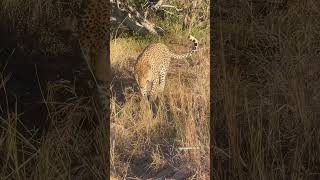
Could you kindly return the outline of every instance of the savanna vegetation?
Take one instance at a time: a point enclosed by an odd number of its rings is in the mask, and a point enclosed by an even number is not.
[[[200,13],[206,12],[210,6],[204,1],[199,1],[194,12],[194,22],[188,27],[183,26],[186,13],[178,13],[173,16],[162,11],[152,14],[148,20],[163,28],[165,32],[163,36],[146,35],[142,36],[122,30],[121,24],[113,26],[113,37],[110,43],[111,60],[113,76],[112,86],[111,139],[111,174],[115,177],[122,179],[135,178],[158,178],[193,179],[209,179],[209,115],[210,109],[209,105],[210,85],[209,80],[210,70],[209,47],[210,49],[209,18],[199,22]],[[146,100],[142,99],[133,75],[133,66],[138,56],[147,45],[157,42],[161,42],[169,46],[173,52],[184,53],[190,51],[192,43],[187,39],[190,33],[200,41],[200,48],[191,59],[172,61],[164,93],[157,105],[155,113],[151,105]],[[174,5],[181,8],[191,6],[191,1],[168,1]]]
[[[319,29],[320,25],[319,18],[319,1],[310,0],[306,1],[225,1],[219,0],[215,6],[214,13],[215,19],[214,48],[217,66],[216,71],[217,76],[213,80],[217,86],[213,96],[216,105],[214,119],[214,136],[213,175],[215,179],[320,179],[320,128],[319,117],[320,113],[319,84],[320,73],[319,52]]]
[[[54,1],[50,0],[18,0],[11,1],[5,0],[0,2],[0,70],[0,102],[0,179],[103,179],[107,169],[105,162],[107,152],[110,151],[110,169],[111,179],[143,179],[148,178],[209,179],[209,97],[210,93],[209,84],[210,65],[209,56],[209,5],[207,1],[170,1],[170,4],[182,10],[171,15],[161,10],[149,13],[148,20],[165,30],[163,35],[142,35],[118,22],[113,25],[111,30],[110,53],[113,78],[111,88],[112,92],[111,103],[111,149],[106,149],[106,131],[95,118],[95,110],[90,92],[91,87],[90,74],[80,53],[76,35],[76,24],[74,20],[80,7],[81,1],[73,0]],[[157,105],[157,111],[155,115],[147,102],[141,100],[140,95],[132,75],[133,65],[139,53],[149,44],[155,42],[163,42],[176,52],[182,53],[190,50],[191,44],[187,38],[190,33],[200,40],[199,51],[190,59],[172,62],[163,98]],[[142,0],[133,2],[126,2],[141,12]]]

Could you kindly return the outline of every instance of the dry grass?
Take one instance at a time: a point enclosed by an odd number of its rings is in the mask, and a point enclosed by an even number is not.
[[[166,89],[166,94],[158,106],[157,115],[153,117],[152,111],[146,102],[141,101],[131,73],[134,60],[141,51],[152,40],[124,39],[117,39],[117,44],[111,42],[112,69],[114,74],[112,103],[111,142],[111,179],[116,179],[134,177],[142,178],[149,177],[170,177],[208,179],[209,175],[209,59],[209,35],[207,31],[202,34],[200,49],[190,62],[173,62]],[[95,119],[92,99],[80,93],[75,82],[55,80],[42,85],[39,80],[47,77],[37,77],[37,86],[42,87],[41,98],[33,97],[34,103],[42,104],[45,110],[40,109],[29,119],[38,118],[43,113],[47,115],[42,125],[25,122],[24,112],[19,108],[19,104],[24,102],[19,93],[5,86],[18,82],[15,75],[7,82],[6,74],[12,72],[7,72],[1,64],[0,89],[1,96],[0,117],[0,179],[102,179],[106,173],[106,156],[109,149],[105,149],[108,132],[105,128],[105,122]],[[40,52],[45,56],[70,55],[72,50],[69,37],[73,27],[65,26],[69,22],[67,18],[72,18],[78,6],[79,0],[52,1],[36,0],[9,1],[5,0],[0,3],[0,26],[15,33],[19,51],[26,51],[28,55],[36,55]],[[186,34],[176,34],[169,39],[177,43],[185,42]],[[179,150],[180,147],[191,147],[199,148],[195,150]],[[179,52],[183,52],[186,48],[174,48]],[[31,76],[25,67],[26,72],[23,76]],[[43,57],[43,61],[47,64],[47,57]],[[38,126],[34,128],[26,127],[31,125]],[[172,32],[178,31],[176,25]],[[53,66],[49,62],[46,66]]]
[[[169,74],[164,101],[160,102],[157,116],[153,118],[152,111],[146,102],[141,102],[139,94],[131,75],[132,65],[134,60],[147,42],[142,43],[135,40],[117,39],[117,44],[111,42],[111,54],[114,77],[113,85],[111,133],[111,170],[112,178],[117,179],[133,177],[184,177],[188,176],[200,179],[208,179],[209,174],[209,49],[209,35],[204,38],[198,38],[201,42],[200,49],[190,61],[172,62],[172,69]],[[8,92],[1,96],[1,102],[8,98],[9,104],[1,103],[0,144],[0,179],[99,179],[105,175],[105,156],[109,150],[105,148],[107,132],[101,125],[95,126],[93,107],[91,98],[80,94],[75,82],[63,81],[53,81],[41,85],[48,87],[41,93],[43,97],[39,100],[48,112],[48,116],[45,120],[43,129],[26,127],[20,110],[14,107],[23,100],[12,98],[12,92]],[[1,92],[8,89],[5,84],[14,80],[7,77],[6,73],[1,73],[1,81],[6,82],[1,84]],[[186,50],[180,46],[171,45],[176,51],[181,52]],[[195,150],[179,150],[178,147],[191,147],[200,148]],[[172,38],[182,40],[184,36]],[[186,39],[185,44],[189,44]],[[36,114],[33,118],[38,118]]]
[[[217,106],[215,120],[216,148],[214,173],[215,179],[320,179],[320,148],[319,144],[320,128],[318,121],[320,112],[319,89],[319,73],[320,69],[319,54],[319,2],[312,1],[305,1],[289,2],[287,7],[282,7],[276,3],[254,3],[247,1],[228,3],[220,1],[217,5],[221,8],[220,20],[217,25],[218,29],[217,38],[217,79],[218,90],[216,98]]]
[[[47,95],[43,99],[48,111],[48,116],[46,122],[46,128],[42,129],[26,127],[31,125],[23,122],[21,118],[22,114],[16,109],[10,109],[10,104],[7,107],[1,106],[2,113],[0,127],[0,179],[92,179],[101,179],[105,177],[106,171],[106,155],[108,150],[104,148],[108,142],[105,141],[108,132],[103,125],[104,123],[99,120],[99,126],[94,125],[93,117],[94,115],[90,98],[77,96],[76,92],[73,85],[66,81],[57,81],[53,82],[49,82],[47,92],[42,93]],[[39,118],[38,114],[34,114],[34,118]],[[40,108],[38,113],[43,113]],[[2,111],[7,109],[7,112]]]
[[[111,61],[114,72],[111,123],[111,171],[114,175],[122,178],[137,177],[141,178],[180,177],[191,177],[198,178],[209,177],[209,104],[209,35],[199,39],[201,43],[200,50],[193,57],[191,63],[185,60],[172,62],[163,99],[159,102],[157,114],[153,118],[153,113],[148,102],[140,99],[139,91],[136,87],[136,83],[132,76],[132,67],[137,57],[147,43],[139,44],[131,39],[117,39],[111,42]],[[200,149],[179,151],[179,147],[196,147]],[[180,51],[175,46],[165,42],[177,52],[181,53],[186,51],[185,47]],[[175,35],[172,39],[184,39],[183,36]],[[190,43],[185,40],[184,44]]]

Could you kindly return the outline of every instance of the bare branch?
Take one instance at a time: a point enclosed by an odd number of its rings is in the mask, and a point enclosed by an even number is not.
[[[183,11],[183,9],[179,9],[175,6],[171,5],[163,5],[160,7],[165,8],[172,8],[179,12]]]
[[[141,34],[146,34],[150,33],[156,35],[163,34],[164,30],[160,27],[157,26],[150,22],[144,17],[135,9],[131,6],[126,4],[125,6],[121,1],[117,0],[116,3],[113,3],[112,16],[116,21],[121,22],[130,29]]]

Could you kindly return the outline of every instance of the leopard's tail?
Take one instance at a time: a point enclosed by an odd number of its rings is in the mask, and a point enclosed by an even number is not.
[[[187,53],[183,54],[176,54],[172,52],[171,53],[171,58],[176,59],[183,59],[191,57],[193,53],[197,51],[198,49],[199,43],[197,39],[191,35],[189,35],[189,39],[193,42],[193,47],[191,51]]]

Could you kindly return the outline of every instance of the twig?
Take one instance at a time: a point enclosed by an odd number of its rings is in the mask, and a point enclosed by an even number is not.
[[[179,9],[175,6],[171,5],[163,5],[160,7],[165,8],[172,8],[179,12],[184,10],[182,9],[183,8]]]
[[[180,147],[177,149],[181,151],[184,150],[196,150],[201,148],[199,147]]]

